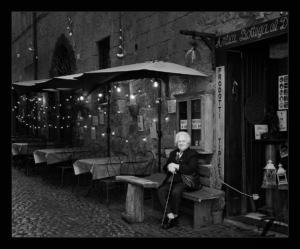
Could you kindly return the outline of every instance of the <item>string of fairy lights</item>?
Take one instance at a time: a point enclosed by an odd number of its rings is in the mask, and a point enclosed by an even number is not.
[[[69,104],[73,106],[84,106],[90,103],[97,102],[100,104],[97,110],[101,110],[104,101],[112,101],[117,100],[112,98],[112,89],[117,93],[122,93],[122,88],[119,84],[115,84],[112,88],[107,91],[102,89],[98,94],[96,101],[88,100],[88,96],[81,95],[77,93],[73,92],[68,98],[66,98],[64,103],[57,102],[53,105],[50,106],[45,104],[38,107],[34,104],[32,110],[28,111],[27,115],[16,115],[17,120],[22,124],[29,126],[29,128],[37,129],[46,128],[62,129],[71,127],[71,123],[73,119],[73,115],[77,116],[77,113],[73,113],[70,115],[61,115],[59,109],[62,105]],[[153,87],[156,88],[159,86],[158,80],[154,78],[147,81],[145,81],[136,88],[134,92],[130,94],[126,93],[127,102],[128,100],[137,98],[138,95],[143,93],[143,89],[151,82]],[[36,125],[32,124],[37,119],[35,115],[36,110],[41,112],[38,115],[38,121],[42,120],[42,115],[48,115],[49,119],[53,116],[57,118],[68,122],[67,124],[63,124],[58,127],[58,125],[53,124],[45,122],[44,124],[40,124]],[[36,104],[37,104],[42,102],[42,98],[36,96],[28,100]],[[162,97],[156,99],[155,102],[157,105],[161,99],[161,101],[167,99],[165,96],[160,96]],[[165,118],[166,123],[170,120],[167,114]],[[78,119],[80,121],[84,120],[79,114]],[[149,103],[146,107],[150,108],[153,106]],[[11,111],[14,111],[19,107],[15,106]],[[24,102],[28,99],[26,97],[22,97]],[[72,99],[78,101],[74,103],[71,103]],[[118,114],[122,113],[118,108],[117,113]],[[103,110],[103,114],[106,116],[107,112]],[[89,113],[88,117],[90,118],[93,116]],[[155,122],[158,120],[154,117],[153,121]],[[79,126],[82,124],[78,121],[77,124]],[[87,125],[82,126],[87,130]],[[100,135],[105,136],[105,132]],[[19,100],[16,104],[20,105]],[[111,135],[114,136],[114,131]]]

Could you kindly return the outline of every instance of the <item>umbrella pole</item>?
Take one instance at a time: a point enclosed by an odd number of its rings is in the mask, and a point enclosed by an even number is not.
[[[163,80],[159,79],[159,90],[158,97],[159,95],[158,101],[159,99],[158,106],[158,171],[160,174],[161,170],[161,138],[162,134],[161,129],[161,98],[162,86],[162,81]]]

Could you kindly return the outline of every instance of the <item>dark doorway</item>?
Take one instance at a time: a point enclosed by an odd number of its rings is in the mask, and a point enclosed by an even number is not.
[[[225,137],[225,180],[230,185],[240,191],[247,186],[247,182],[242,180],[244,174],[249,180],[249,185],[252,193],[258,194],[260,197],[255,203],[256,210],[264,206],[266,201],[265,189],[261,188],[263,180],[264,168],[266,166],[265,151],[265,144],[261,141],[255,139],[254,125],[248,121],[243,112],[246,103],[250,96],[257,94],[263,97],[267,108],[272,104],[277,112],[278,108],[278,76],[288,74],[287,57],[278,59],[270,58],[270,46],[283,42],[287,42],[287,34],[276,37],[227,50],[227,68],[226,72],[227,78],[226,90]],[[226,216],[235,216],[243,213],[242,198],[241,194],[227,187],[226,191],[227,203]],[[245,161],[244,172],[242,170],[242,136],[244,136]],[[253,212],[249,196],[246,199],[246,212]],[[277,155],[277,167],[279,162],[284,164],[285,169],[287,169],[287,160],[280,160],[278,152]],[[287,132],[282,132],[282,137],[287,140]],[[267,117],[258,124],[267,124]],[[234,89],[233,82],[236,81],[238,85]],[[244,132],[242,132],[242,127],[244,121]],[[241,103],[242,92],[244,97]],[[233,94],[234,90],[238,94]]]

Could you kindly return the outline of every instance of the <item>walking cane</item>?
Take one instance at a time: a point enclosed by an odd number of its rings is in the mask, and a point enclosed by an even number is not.
[[[167,199],[165,207],[162,221],[161,226],[163,226],[164,219],[166,210],[168,203],[170,193],[171,189],[174,176],[174,172],[175,173],[174,171],[171,179],[171,181],[169,191],[167,198]]]

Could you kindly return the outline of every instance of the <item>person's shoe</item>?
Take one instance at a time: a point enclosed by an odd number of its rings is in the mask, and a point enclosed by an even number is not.
[[[167,219],[166,223],[165,221],[162,227],[164,229],[168,229],[173,227],[177,225],[178,221],[175,217],[175,219]]]

